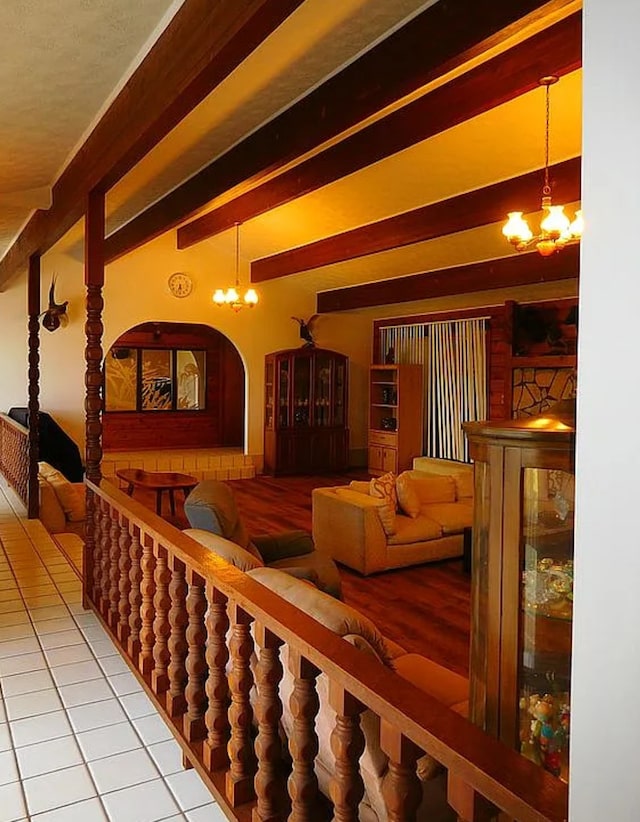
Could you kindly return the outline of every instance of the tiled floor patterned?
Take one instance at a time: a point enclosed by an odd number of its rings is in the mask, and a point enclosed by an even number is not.
[[[183,820],[190,822],[222,822],[226,818],[194,770],[183,770],[180,748],[95,616],[81,607],[79,579],[73,567],[38,520],[25,520],[22,506],[10,489],[1,481],[0,485],[0,822],[149,822]]]

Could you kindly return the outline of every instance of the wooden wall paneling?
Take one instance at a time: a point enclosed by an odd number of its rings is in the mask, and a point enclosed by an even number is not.
[[[235,198],[178,229],[178,248],[185,248],[222,231],[333,182],[431,137],[536,88],[542,75],[551,72],[561,76],[581,66],[581,12],[571,16],[373,123],[273,179]],[[136,227],[134,220],[110,237],[108,243],[108,260],[136,246],[131,244]],[[167,197],[153,207],[166,213]],[[218,192],[209,185],[207,202]],[[190,183],[196,187],[195,176]],[[139,240],[139,244],[154,235]],[[179,188],[171,196],[178,196]],[[130,238],[124,243],[125,233]]]
[[[420,242],[499,221],[509,212],[518,209],[527,213],[539,210],[543,172],[543,168],[409,211],[255,261],[251,263],[251,282],[260,282]],[[554,199],[560,202],[571,202],[581,199],[581,157],[576,157],[550,167],[550,176]]]
[[[108,190],[193,109],[299,6],[303,0],[217,0],[185,0],[137,70],[133,74],[53,187],[53,203],[49,210],[36,212],[0,264],[0,286],[8,281],[34,251],[43,254],[83,216],[85,198],[92,189]]]
[[[39,381],[40,373],[39,369],[40,357],[39,352],[40,344],[39,329],[41,275],[41,259],[39,254],[34,254],[29,259],[27,298],[28,320],[28,404],[29,420],[28,449],[29,457],[27,499],[28,519],[36,519],[39,514],[39,494],[38,471],[39,449],[39,396],[40,390]]]
[[[348,287],[317,293],[317,313],[324,313],[387,305],[514,286],[577,278],[579,274],[579,245],[566,247],[562,252],[545,259],[535,252],[495,259]]]
[[[244,433],[244,366],[236,350],[228,339],[215,329],[199,324],[148,322],[127,331],[114,343],[114,347],[206,350],[206,406],[203,411],[105,412],[103,420],[105,449],[120,450],[154,449],[160,440],[165,448],[201,448],[228,445],[242,446]]]

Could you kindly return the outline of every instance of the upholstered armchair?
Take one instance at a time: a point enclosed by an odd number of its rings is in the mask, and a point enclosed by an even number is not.
[[[229,486],[222,482],[213,480],[206,480],[199,483],[191,492],[185,501],[184,510],[192,529],[187,533],[219,554],[224,549],[225,559],[245,571],[264,565],[284,571],[291,575],[313,582],[319,589],[339,599],[341,594],[340,576],[336,565],[332,559],[316,550],[311,535],[302,530],[288,531],[273,535],[250,537],[239,513],[234,495]],[[242,549],[242,554],[217,540],[207,540],[202,532],[208,532],[223,537]]]

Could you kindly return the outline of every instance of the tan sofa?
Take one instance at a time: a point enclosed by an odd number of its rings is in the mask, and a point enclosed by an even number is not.
[[[67,534],[73,534],[77,538],[84,540],[86,511],[85,510],[85,487],[83,483],[70,483],[61,472],[44,462],[39,462],[38,467],[39,497],[39,519],[50,534],[60,536]]]
[[[390,527],[383,523],[382,510],[384,500],[371,496],[369,482],[353,482],[346,486],[314,489],[312,493],[312,515],[314,543],[318,549],[338,562],[365,575],[426,562],[462,556],[463,550],[463,530],[472,525],[473,507],[473,467],[469,464],[429,458],[416,458],[413,471],[405,472],[418,495],[419,505],[411,517],[401,509],[394,513]]]

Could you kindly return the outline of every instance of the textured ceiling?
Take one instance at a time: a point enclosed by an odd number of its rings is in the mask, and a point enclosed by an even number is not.
[[[2,34],[0,65],[0,238],[0,257],[30,213],[28,207],[16,205],[19,198],[13,193],[23,192],[42,186],[51,186],[114,90],[136,61],[139,54],[169,10],[180,5],[172,0],[2,0],[0,7],[0,27]]]

